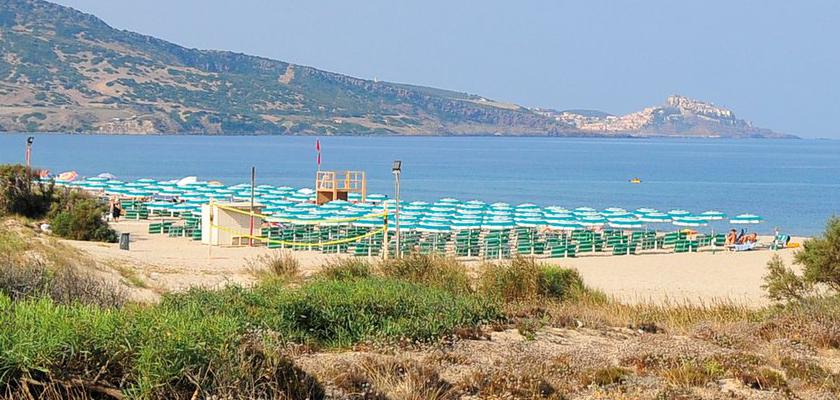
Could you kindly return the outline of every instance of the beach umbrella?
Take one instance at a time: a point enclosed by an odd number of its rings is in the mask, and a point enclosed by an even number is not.
[[[198,181],[197,177],[193,176],[189,176],[181,179],[176,182],[176,186],[182,187],[194,184],[196,184]]]
[[[583,229],[584,225],[574,221],[548,221],[548,228],[555,230],[574,230]]]
[[[522,227],[533,227],[544,226],[548,223],[544,220],[539,218],[524,218],[515,220],[516,225]]]
[[[140,183],[149,184],[157,183],[157,181],[153,179],[147,178],[140,178],[142,179],[138,179],[134,182]]]
[[[666,223],[672,221],[672,217],[667,214],[658,212],[647,212],[649,213],[642,214],[638,217],[639,221],[649,223]]]
[[[631,213],[623,212],[625,213],[620,213],[602,214],[602,217],[603,216],[609,220],[620,219],[635,219],[636,217],[637,216]]]
[[[673,210],[669,210],[667,214],[673,217],[679,217],[688,216],[692,214],[688,211],[680,209],[677,209]]]
[[[609,219],[608,225],[613,228],[620,229],[640,229],[644,227],[644,223],[634,218],[617,218],[615,219]]]
[[[470,219],[468,220],[454,220],[451,224],[451,228],[455,230],[461,230],[478,229],[482,228],[482,224],[480,220],[474,219]]]
[[[78,178],[79,174],[75,171],[69,171],[61,173],[60,173],[56,179],[65,182],[71,182]]]
[[[634,211],[633,210],[633,214],[639,215],[643,215],[653,213],[658,213],[660,212],[656,209],[652,208],[639,208]]]
[[[733,217],[730,221],[731,224],[758,224],[763,222],[763,218],[759,216],[752,214],[743,214]]]
[[[360,219],[352,222],[352,225],[362,227],[381,227],[384,223],[383,219],[379,218],[372,218],[370,219]]]
[[[506,219],[489,219],[482,222],[482,229],[497,230],[514,228],[515,224],[512,220]]]
[[[535,204],[531,203],[523,203],[516,206],[517,211],[518,210],[525,209],[536,209],[540,208]]]
[[[367,201],[376,203],[384,201],[387,197],[387,196],[383,194],[379,194],[373,193],[375,194],[370,194],[365,197]]]
[[[150,202],[152,203],[147,203],[146,206],[149,210],[169,210],[176,204],[169,202]]]
[[[102,173],[96,176],[96,178],[99,178],[107,180],[114,180],[118,178],[114,175],[106,172],[107,173]]]
[[[570,214],[544,214],[544,218],[547,222],[560,221],[575,221],[576,219],[574,215]]]
[[[450,232],[451,230],[450,225],[442,223],[426,222],[421,222],[417,224],[416,229],[418,231],[424,232],[441,233]]]
[[[678,216],[673,218],[672,224],[676,226],[691,227],[700,227],[708,225],[708,221],[698,216]]]
[[[452,198],[443,198],[438,201],[440,203],[445,203],[451,205],[455,204],[459,204],[460,202],[459,200]]]
[[[585,215],[577,218],[577,222],[584,226],[591,227],[596,227],[601,226],[607,222],[606,218],[599,215]]]
[[[726,214],[723,213],[719,211],[709,210],[711,211],[706,211],[700,214],[698,217],[702,218],[708,221],[718,220],[722,220],[726,218]]]

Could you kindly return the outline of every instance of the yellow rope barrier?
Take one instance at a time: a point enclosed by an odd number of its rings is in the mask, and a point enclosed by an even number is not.
[[[273,217],[269,215],[265,214],[254,213],[247,211],[236,209],[236,208],[213,204],[211,206],[228,211],[244,215],[266,219],[270,218],[275,221],[282,222],[288,222],[301,225],[315,225],[331,223],[337,223],[357,221],[357,220],[381,217],[385,217],[385,213],[370,214],[357,217],[347,218],[312,220],[301,220],[286,218]]]
[[[272,239],[265,237],[241,233],[227,227],[216,225],[211,225],[211,228],[216,228],[236,236],[246,238],[258,240],[264,242],[289,246],[298,247],[323,246],[329,246],[354,242],[377,234],[384,231],[388,228],[383,226],[383,227],[355,237],[340,239],[324,242],[292,242]]]

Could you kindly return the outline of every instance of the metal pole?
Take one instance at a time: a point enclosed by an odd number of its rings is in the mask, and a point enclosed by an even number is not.
[[[395,232],[396,247],[397,249],[396,258],[400,258],[401,253],[401,249],[400,216],[400,171],[395,171],[395,198],[396,202],[395,215],[395,226],[396,234]]]
[[[31,169],[31,143],[27,141],[25,155],[25,160],[27,169]]]
[[[255,167],[252,167],[251,174],[251,187],[250,210],[250,215],[249,244],[250,248],[254,246],[254,242],[253,238],[254,234],[255,223],[253,213],[254,215],[255,191]]]
[[[382,250],[383,260],[388,260],[388,249],[389,245],[388,232],[388,209],[387,204],[384,207],[384,211],[383,224],[384,228],[383,233],[383,243]]]

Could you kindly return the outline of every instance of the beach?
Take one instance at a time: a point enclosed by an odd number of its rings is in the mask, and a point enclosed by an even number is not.
[[[780,251],[760,250],[741,252],[719,251],[715,252],[643,254],[626,256],[586,255],[575,258],[541,259],[546,262],[578,270],[586,283],[625,303],[678,303],[707,304],[729,302],[754,307],[770,304],[761,287],[766,270],[766,265],[773,255],[779,255],[788,265],[792,264],[794,249],[785,249]],[[71,241],[66,242],[99,260],[109,260],[113,264],[129,269],[156,293],[185,290],[195,286],[213,288],[230,284],[249,285],[257,281],[259,273],[253,262],[259,256],[283,250],[273,250],[262,247],[210,247],[186,238],[175,238],[147,233],[148,221],[126,221],[112,224],[116,230],[131,234],[130,251],[120,250],[117,244]],[[318,272],[323,264],[337,257],[351,257],[347,255],[324,254],[312,251],[293,251],[293,255],[301,262],[301,275],[308,276]],[[481,262],[467,259],[463,264],[474,273],[481,269]],[[801,243],[804,238],[793,238],[794,243]],[[763,237],[766,244],[771,238]]]

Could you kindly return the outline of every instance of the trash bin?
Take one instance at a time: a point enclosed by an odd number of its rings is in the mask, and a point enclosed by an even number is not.
[[[119,244],[119,248],[122,250],[129,250],[130,234],[131,233],[121,233],[120,235]]]

